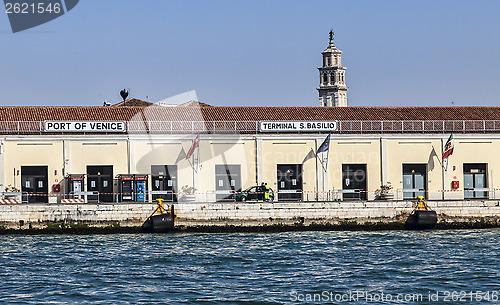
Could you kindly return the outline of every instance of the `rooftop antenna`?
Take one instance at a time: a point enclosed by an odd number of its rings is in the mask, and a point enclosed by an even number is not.
[[[120,92],[120,95],[122,98],[124,102],[127,98],[129,94],[129,91],[126,89],[122,89]]]

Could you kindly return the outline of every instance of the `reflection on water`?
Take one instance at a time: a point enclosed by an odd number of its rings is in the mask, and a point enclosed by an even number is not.
[[[395,294],[418,293],[428,295],[429,291],[500,291],[500,254],[498,249],[500,230],[452,230],[419,232],[399,231],[359,232],[303,232],[268,234],[191,234],[55,236],[0,236],[0,302],[33,304],[52,303],[150,304],[155,303],[188,304],[273,304],[296,303],[292,296],[314,294],[325,292],[339,294],[357,290]],[[363,304],[366,301],[349,302]]]

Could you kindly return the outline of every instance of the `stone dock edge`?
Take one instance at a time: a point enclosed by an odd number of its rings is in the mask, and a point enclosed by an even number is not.
[[[307,231],[357,231],[400,230],[404,229],[404,223],[413,209],[413,201],[358,201],[354,202],[281,202],[269,203],[265,202],[247,203],[174,203],[175,215],[175,227],[173,233],[191,232],[226,233],[253,232],[257,233]],[[0,204],[0,235],[17,234],[111,234],[120,233],[129,234],[141,232],[141,226],[157,206],[152,203],[117,203],[113,204]],[[500,227],[500,200],[479,200],[461,201],[428,201],[428,205],[439,214],[436,229],[475,229]]]

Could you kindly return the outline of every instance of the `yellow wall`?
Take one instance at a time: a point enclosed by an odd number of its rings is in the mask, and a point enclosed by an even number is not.
[[[254,141],[247,141],[235,139],[223,140],[209,140],[200,141],[200,160],[201,164],[199,173],[200,177],[200,190],[212,191],[216,189],[215,180],[215,165],[240,165],[241,175],[241,181],[242,189],[255,185],[255,179],[256,175],[255,170],[255,145]]]
[[[113,176],[120,174],[128,174],[127,146],[127,142],[124,140],[109,141],[103,140],[97,141],[71,141],[68,145],[68,156],[69,162],[67,174],[87,174],[87,166],[92,165],[113,165]],[[118,192],[118,188],[115,180],[114,187],[114,192]],[[86,179],[84,183],[88,183]]]
[[[193,171],[189,163],[184,157],[180,156],[182,149],[187,152],[192,143],[191,140],[183,139],[178,139],[156,140],[131,140],[132,166],[132,172],[135,174],[151,174],[151,165],[177,165],[177,185],[179,189],[184,185],[192,186],[193,182]],[[151,183],[149,183],[149,189],[152,189]]]
[[[215,166],[224,164],[233,165],[240,165],[241,173],[241,183],[243,189],[247,187],[255,185],[255,179],[256,175],[255,168],[255,142],[251,141],[243,140],[238,137],[227,137],[225,140],[218,137],[212,137],[201,135],[199,141],[199,148],[188,161],[182,154],[182,149],[186,154],[192,145],[193,135],[189,136],[165,140],[131,140],[131,148],[135,162],[135,173],[151,173],[151,165],[177,165],[178,173],[178,186],[179,190],[186,185],[190,187],[195,186],[198,192],[206,193],[207,192],[212,193],[215,189]],[[197,166],[193,163],[198,157],[198,151],[200,161],[198,173],[192,168]]]
[[[317,190],[316,183],[316,163],[315,158],[309,159],[306,160],[306,157],[311,150],[316,151],[316,145],[314,140],[301,140],[299,136],[297,140],[264,139],[262,142],[262,167],[263,173],[262,178],[264,182],[268,183],[270,187],[276,191],[278,189],[277,184],[277,164],[302,164],[303,183],[304,199],[306,198],[308,192],[313,192]]]
[[[4,137],[0,159],[3,163],[3,186],[15,184],[20,188],[21,176],[16,173],[23,166],[48,166],[49,190],[53,183],[61,183],[65,174],[86,174],[88,165],[113,165],[113,174],[138,174],[150,174],[152,165],[178,165],[178,187],[195,185],[201,193],[215,191],[215,165],[240,165],[242,189],[265,182],[277,190],[277,164],[303,164],[303,189],[311,200],[315,191],[342,190],[342,164],[367,164],[367,177],[368,199],[373,199],[375,190],[379,188],[384,175],[397,191],[401,200],[403,164],[425,164],[427,168],[427,187],[430,199],[443,199],[442,189],[450,190],[452,181],[459,181],[460,187],[457,192],[445,192],[444,199],[463,199],[463,163],[486,163],[488,187],[500,186],[500,164],[497,153],[500,149],[500,138],[495,135],[455,135],[455,148],[444,177],[441,163],[442,147],[448,135],[439,134],[417,135],[332,135],[330,147],[327,176],[323,177],[321,164],[314,157],[317,147],[324,141],[324,135],[270,135],[266,134],[249,136],[229,135],[201,135],[199,144],[200,162],[199,172],[193,176],[194,171],[189,161],[180,156],[182,150],[188,152],[195,135],[171,135],[148,137],[135,135],[130,138],[115,136],[63,136],[52,138],[37,135],[22,137]],[[385,154],[386,165],[381,166],[382,153]],[[325,158],[327,153],[322,153],[318,158]],[[490,195],[498,197],[500,192]],[[52,203],[57,198],[51,198]]]
[[[463,176],[463,163],[487,163],[487,168],[486,178],[488,187],[491,188],[495,187],[500,188],[500,165],[499,161],[500,141],[488,139],[479,139],[475,137],[455,135],[454,146],[454,153],[449,159],[449,164],[446,173],[447,182],[445,187],[449,189],[451,185],[451,181],[455,180],[460,182],[459,192],[445,193],[446,199],[463,198],[464,181]],[[495,196],[491,193],[490,197],[498,198],[500,192],[496,192]]]
[[[376,139],[360,139],[356,140],[342,139],[338,139],[332,138],[329,155],[328,175],[329,177],[329,189],[341,190],[343,186],[342,183],[342,164],[366,164],[367,171],[366,176],[368,195],[368,199],[374,199],[374,191],[379,188],[381,179],[380,176],[380,142]]]
[[[393,188],[398,191],[399,199],[403,199],[401,191],[403,187],[403,164],[423,164],[427,165],[427,187],[429,199],[441,199],[442,193],[437,191],[442,189],[442,173],[441,160],[442,152],[440,139],[416,139],[414,140],[400,139],[387,140],[388,180],[392,183]]]
[[[52,185],[59,183],[63,180],[63,141],[33,141],[19,140],[17,141],[5,141],[4,148],[4,175],[5,181],[3,182],[4,186],[13,185],[15,179],[15,186],[21,190],[21,166],[48,166],[48,185],[49,193],[52,194]],[[57,198],[51,198],[50,202],[56,202]],[[19,176],[17,173],[19,170]]]

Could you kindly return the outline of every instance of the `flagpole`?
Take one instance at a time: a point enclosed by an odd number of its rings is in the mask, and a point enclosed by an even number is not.
[[[323,170],[323,200],[325,200],[326,183],[326,176],[328,164],[328,151],[327,151],[326,168],[324,172]]]
[[[326,166],[325,172],[327,171],[329,158],[329,149],[331,142],[331,135],[330,133],[328,137],[329,137],[328,149],[326,153],[327,153]]]
[[[444,159],[442,159],[442,165],[441,163],[442,169],[442,200],[445,200],[445,191],[444,193],[445,188],[446,178],[445,180],[446,171],[444,167]],[[441,156],[443,156],[444,152],[444,139],[441,139]]]
[[[315,148],[316,154],[315,152],[316,166],[316,191],[320,190],[319,189],[319,183],[318,166],[318,162],[317,143],[317,139],[315,139]],[[318,194],[316,192],[316,199],[318,198]]]
[[[195,183],[196,185],[195,169],[194,165],[195,159],[194,161],[194,157],[191,153],[191,156],[189,156],[189,160],[188,158],[191,167],[192,167],[193,172],[192,173],[192,182],[193,190],[194,188],[196,193],[196,190]],[[195,139],[194,142],[192,139],[192,143],[191,147],[193,147]],[[193,157],[193,161],[191,164],[191,157]],[[189,155],[189,150],[188,153]],[[191,148],[190,149],[191,151]]]
[[[329,152],[330,140],[331,134],[329,134],[325,140],[322,143],[319,148],[316,149],[316,163],[318,160],[319,153],[327,152],[327,157],[326,164],[324,159],[324,155],[322,153],[320,161],[322,169],[322,189],[324,193],[325,187],[325,174],[327,171]],[[317,171],[318,171],[318,167],[317,165],[316,174],[317,186],[318,198],[319,196],[319,183],[318,181],[319,179]],[[316,148],[317,146],[317,139],[315,139]]]

